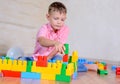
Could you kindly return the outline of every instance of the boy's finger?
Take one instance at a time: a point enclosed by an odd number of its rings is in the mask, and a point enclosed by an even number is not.
[[[65,46],[63,46],[63,50],[67,49],[65,47]]]

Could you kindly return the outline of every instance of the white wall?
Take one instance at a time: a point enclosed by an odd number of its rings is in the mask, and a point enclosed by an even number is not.
[[[78,1],[73,0],[69,0],[66,4],[67,4],[68,10],[68,18],[67,23],[70,27],[71,31],[70,36],[68,42],[70,43],[71,49],[70,49],[71,51],[76,50],[78,50],[79,54],[80,57],[93,58],[109,60],[114,61],[120,61],[120,0],[76,0]]]
[[[25,53],[32,53],[34,48],[35,36],[37,31],[42,24],[46,23],[45,15],[49,4],[54,1],[62,1],[67,6],[68,10],[68,14],[66,23],[70,28],[70,32],[71,30],[69,37],[68,42],[70,45],[70,52],[74,51],[72,50],[76,50],[79,52],[79,56],[82,57],[88,58],[103,59],[107,60],[118,61],[120,60],[120,55],[119,57],[120,51],[120,23],[120,0],[33,0],[0,0],[0,49],[0,53],[6,53],[6,52],[10,47],[15,46],[19,46],[23,49],[24,49]]]

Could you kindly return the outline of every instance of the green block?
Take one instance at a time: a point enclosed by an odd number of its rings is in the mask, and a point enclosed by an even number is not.
[[[66,71],[67,65],[66,64],[62,64],[61,73],[61,75],[66,75]]]
[[[97,72],[98,74],[103,75],[103,74],[106,75],[108,74],[108,71],[106,70],[99,70],[98,68]]]
[[[31,72],[32,62],[33,61],[27,61],[27,65],[26,72]]]
[[[102,63],[105,67],[106,65],[106,63],[105,62],[101,62],[101,65]]]
[[[8,59],[9,61],[10,57],[5,57],[5,58],[7,61],[8,64]]]
[[[65,49],[64,53],[67,54],[69,54],[69,44],[64,44],[65,48]]]
[[[62,75],[56,75],[56,81],[57,81],[70,82],[71,81],[71,77],[70,76]]]
[[[69,56],[68,63],[71,63],[72,61],[72,56]]]

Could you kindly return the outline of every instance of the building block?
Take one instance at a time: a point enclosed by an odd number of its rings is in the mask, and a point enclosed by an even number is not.
[[[67,76],[71,76],[74,72],[74,64],[73,63],[69,63],[67,66],[66,73]]]
[[[78,70],[76,71],[80,72],[84,72],[88,71],[87,67],[83,64],[78,64]]]
[[[120,67],[117,67],[116,70],[116,75],[120,75]]]
[[[56,81],[60,81],[69,82],[71,81],[71,76],[60,75],[56,75]]]
[[[87,64],[96,64],[92,61],[87,61]]]
[[[55,80],[56,76],[55,74],[41,74],[41,79],[44,80]]]
[[[62,75],[66,75],[66,71],[67,65],[66,64],[62,64],[61,73]]]
[[[31,72],[32,65],[32,61],[27,61],[27,65],[26,72]]]
[[[4,78],[5,77],[16,77],[20,78],[21,76],[21,72],[15,71],[5,70],[0,71],[2,72]]]
[[[40,79],[41,78],[41,74],[39,73],[27,72],[22,72],[21,75],[22,78],[27,78],[36,79]]]
[[[68,55],[66,53],[63,57],[63,62],[68,62]]]
[[[81,58],[79,58],[78,61],[78,63],[84,64],[87,63],[87,59]]]
[[[99,70],[98,68],[97,72],[98,74],[103,75],[107,75],[108,73],[108,71],[106,70]]]
[[[78,59],[78,52],[77,51],[73,51],[72,56],[72,62],[76,62]]]
[[[71,63],[72,61],[72,56],[69,56],[68,63]]]
[[[116,71],[117,66],[116,65],[112,65],[111,68],[112,71]]]
[[[77,71],[75,72],[74,73],[72,76],[73,79],[77,79],[78,73]]]
[[[38,56],[38,59],[36,63],[36,66],[47,67],[47,56]]]
[[[67,54],[69,54],[69,44],[64,44],[65,48],[65,49],[64,53]]]
[[[103,70],[104,70],[104,65],[100,63],[98,63],[98,69]]]

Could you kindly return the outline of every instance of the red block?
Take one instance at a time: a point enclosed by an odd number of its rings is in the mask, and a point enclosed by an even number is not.
[[[117,66],[116,71],[119,71],[120,73],[120,67],[118,67]]]
[[[4,70],[0,71],[3,73],[3,77],[16,77],[21,78],[21,72],[15,71]]]
[[[105,65],[104,68],[104,70],[107,70],[107,65]]]
[[[63,57],[63,62],[68,62],[68,55],[66,53]]]
[[[38,59],[36,63],[36,66],[47,67],[47,56],[38,56]]]
[[[116,75],[120,75],[120,71],[116,71]]]

